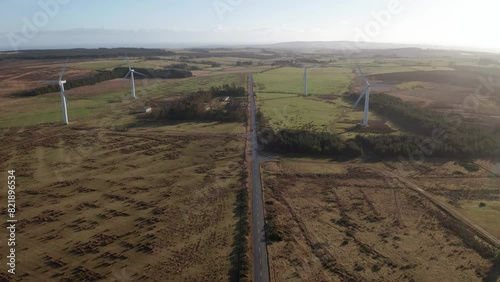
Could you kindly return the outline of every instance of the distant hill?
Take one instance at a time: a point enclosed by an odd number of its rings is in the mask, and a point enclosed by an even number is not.
[[[267,48],[320,53],[324,52],[341,54],[348,53],[354,56],[374,56],[378,55],[383,56],[412,57],[424,57],[434,56],[438,57],[449,56],[459,56],[466,52],[470,55],[483,56],[490,56],[499,57],[500,50],[478,50],[476,49],[472,50],[465,48],[440,46],[426,45],[417,45],[390,43],[356,42],[348,41],[314,41],[312,42],[299,41],[295,42],[287,42],[257,46]]]

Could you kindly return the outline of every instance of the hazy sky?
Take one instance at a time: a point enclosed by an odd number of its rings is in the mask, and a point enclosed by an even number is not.
[[[498,35],[500,2],[495,0],[477,0],[473,1],[447,0],[313,0],[306,1],[278,0],[89,0],[0,0],[0,49],[48,47],[73,47],[81,45],[85,47],[114,46],[146,46],[156,43],[273,43],[287,41],[336,41],[341,40],[379,42],[412,43],[500,49],[500,39]]]

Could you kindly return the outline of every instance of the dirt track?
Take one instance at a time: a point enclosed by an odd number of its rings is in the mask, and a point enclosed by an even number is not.
[[[429,281],[430,276],[436,281],[479,281],[494,270],[491,261],[482,258],[476,250],[471,248],[458,233],[447,227],[447,223],[462,226],[446,212],[393,176],[381,172],[372,166],[368,169],[357,163],[331,163],[308,161],[285,160],[265,163],[266,212],[273,234],[278,234],[281,239],[274,240],[269,246],[271,279],[275,281],[301,280],[306,281]],[[470,233],[466,227],[458,227]]]
[[[460,221],[475,232],[475,234],[496,248],[500,250],[500,241],[495,237],[468,218],[454,208],[442,202],[438,198],[422,189],[405,178],[394,173],[389,171],[381,171],[381,173],[388,175],[397,179],[406,186],[417,192],[425,197],[434,203],[434,204],[447,213]]]

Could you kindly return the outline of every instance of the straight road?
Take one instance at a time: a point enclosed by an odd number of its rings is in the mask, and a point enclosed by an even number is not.
[[[253,77],[250,74],[249,79],[250,112],[251,138],[251,178],[252,200],[252,232],[253,266],[253,282],[265,282],[269,281],[269,275],[267,249],[265,235],[264,207],[263,200],[260,169],[261,160],[258,151],[258,144],[256,122],[256,108]]]

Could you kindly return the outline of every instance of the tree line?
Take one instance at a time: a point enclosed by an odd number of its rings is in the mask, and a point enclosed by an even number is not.
[[[178,59],[182,62],[196,64],[210,65],[212,67],[219,67],[222,65],[219,63],[214,61],[204,60],[193,60],[193,57],[189,56],[182,56]]]
[[[89,77],[67,81],[64,88],[67,90],[89,85],[94,85],[109,80],[125,77],[129,70],[128,68],[121,67],[113,69],[112,71],[98,71]],[[191,77],[192,75],[191,71],[179,70],[160,70],[152,69],[138,68],[134,70],[146,74],[146,78],[170,79]],[[12,94],[15,96],[24,97],[36,96],[60,91],[59,85],[47,85],[45,86]],[[138,75],[133,78],[140,79],[144,77]]]
[[[181,99],[167,102],[158,109],[155,110],[149,115],[146,118],[158,121],[170,121],[193,120],[218,121],[225,122],[242,122],[246,121],[246,110],[242,103],[234,99],[230,99],[223,107],[215,109],[211,108],[211,103],[214,99],[227,96],[232,97],[243,97],[247,94],[245,88],[232,85],[224,85],[221,87],[213,87],[207,91],[201,90],[191,94]]]
[[[236,64],[236,66],[249,66],[253,65],[253,62],[251,61],[237,61]]]
[[[180,63],[178,64],[172,64],[166,67],[168,69],[173,69],[188,70],[192,70],[190,71],[196,70],[200,70],[202,69],[198,66],[194,65],[189,65],[185,63]]]
[[[373,94],[370,101],[372,110],[387,117],[394,123],[412,133],[398,136],[392,135],[358,135],[355,140],[357,144],[381,156],[392,156],[407,155],[416,152],[428,152],[431,156],[442,157],[461,157],[465,158],[476,157],[490,157],[500,150],[500,144],[498,144],[494,130],[484,127],[474,127],[463,122],[459,117],[447,118],[442,114],[431,110],[425,109],[386,94]]]
[[[95,49],[75,48],[77,49],[43,50],[24,50],[14,53],[10,52],[0,53],[0,58],[9,59],[41,60],[44,59],[64,59],[68,58],[72,59],[95,58],[93,59],[104,58],[116,58],[129,56],[134,57],[168,56],[171,56],[177,54],[174,52],[161,49],[129,48],[101,48]]]
[[[374,154],[381,157],[413,156],[418,159],[420,153],[428,156],[460,158],[494,157],[500,151],[500,147],[495,131],[487,128],[473,127],[462,122],[445,118],[442,114],[407,103],[398,98],[383,94],[372,94],[372,109],[382,115],[388,117],[391,121],[412,133],[397,135],[371,135],[361,134],[350,140],[344,140],[338,135],[326,132],[317,132],[306,130],[283,129],[275,133],[271,130],[261,130],[261,142],[266,150],[276,153],[294,153],[327,156],[342,156],[355,157],[367,154]],[[258,112],[257,119],[261,129],[266,122],[264,116]]]
[[[339,156],[356,157],[362,155],[363,151],[355,142],[349,141],[345,141],[339,136],[335,134],[326,132],[313,132],[304,130],[284,129],[270,135],[272,135],[271,141],[264,145],[266,150],[277,153],[290,153],[307,154],[325,156]]]

